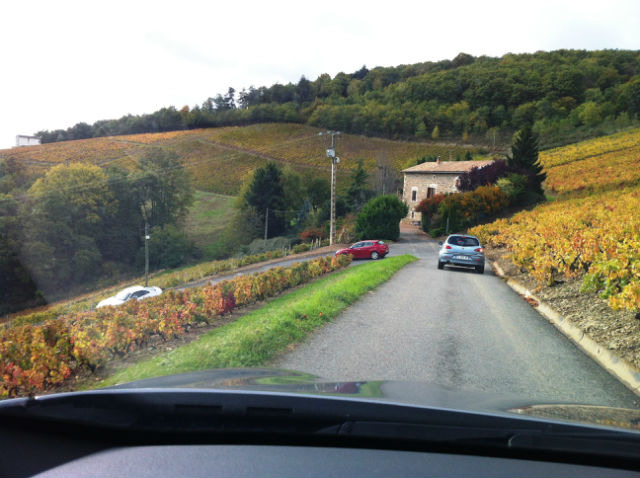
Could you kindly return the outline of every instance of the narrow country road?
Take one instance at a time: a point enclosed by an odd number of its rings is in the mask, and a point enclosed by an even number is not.
[[[328,256],[333,256],[338,247],[331,246],[332,250],[328,251],[324,250],[317,253],[311,252],[302,257],[298,255],[285,257],[266,263],[257,263],[211,277],[208,277],[184,284],[176,288],[178,290],[184,290],[190,288],[202,286],[206,284],[214,285],[223,281],[232,279],[237,276],[262,272],[277,267],[288,267],[296,263],[310,261],[319,257]]]
[[[403,233],[401,241],[392,246],[392,254],[412,254],[420,259],[405,267],[387,282],[347,309],[331,324],[320,330],[293,351],[277,359],[268,365],[279,368],[303,371],[328,379],[346,381],[371,380],[408,380],[434,383],[450,389],[510,394],[550,401],[562,401],[635,408],[640,404],[638,398],[582,352],[487,268],[483,276],[471,271],[436,267],[438,243],[417,233]]]

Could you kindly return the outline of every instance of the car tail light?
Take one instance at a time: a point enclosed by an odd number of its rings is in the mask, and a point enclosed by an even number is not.
[[[474,249],[475,252],[478,252],[483,253],[484,252],[484,248],[482,247]]]
[[[445,249],[452,249],[452,247],[448,245],[447,246],[446,244]]]

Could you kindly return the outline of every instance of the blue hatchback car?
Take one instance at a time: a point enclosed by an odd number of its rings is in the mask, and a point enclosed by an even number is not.
[[[438,243],[442,246],[439,251],[438,265],[438,269],[444,269],[445,265],[473,268],[480,273],[484,273],[485,261],[484,250],[478,238],[474,236],[459,234],[454,234],[447,237],[446,241]]]

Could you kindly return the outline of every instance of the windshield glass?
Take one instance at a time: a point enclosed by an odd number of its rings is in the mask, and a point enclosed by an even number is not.
[[[474,238],[461,236],[452,236],[446,241],[450,244],[459,246],[464,247],[479,246],[480,244],[478,240]]]
[[[535,8],[414,4],[410,7],[357,2],[318,4],[248,2],[244,10],[188,3],[171,5],[115,3],[106,8],[80,3],[35,2],[29,9],[11,1],[0,37],[6,47],[0,122],[0,399],[89,389],[188,372],[247,368],[296,371],[289,389],[315,379],[321,391],[451,406],[532,413],[552,404],[566,404],[553,418],[633,427],[632,420],[601,419],[591,407],[577,414],[574,404],[637,410],[640,381],[640,207],[640,53],[637,49],[640,13],[637,2],[541,4]],[[252,386],[277,386],[284,380],[262,376]],[[134,295],[129,287],[158,287]]]
[[[132,293],[132,291],[127,289],[128,290],[125,290],[121,291],[115,295],[115,298],[119,300],[124,300],[128,298]]]

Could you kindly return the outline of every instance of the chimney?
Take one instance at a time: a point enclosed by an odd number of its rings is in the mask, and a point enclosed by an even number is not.
[[[438,165],[440,165],[441,161],[440,156],[437,156],[436,163]]]

